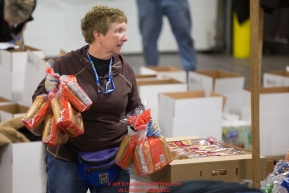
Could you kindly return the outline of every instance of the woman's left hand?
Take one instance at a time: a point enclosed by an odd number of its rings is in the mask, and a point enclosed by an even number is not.
[[[147,136],[149,137],[156,136],[154,137],[159,137],[160,135],[161,130],[157,121],[153,119],[152,119],[149,124],[147,130]]]

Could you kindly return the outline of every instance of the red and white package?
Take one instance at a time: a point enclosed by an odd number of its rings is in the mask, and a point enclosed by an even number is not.
[[[82,112],[89,109],[91,107],[92,103],[91,99],[88,96],[85,92],[79,85],[77,82],[76,77],[72,75],[62,75],[59,80],[60,80],[60,88],[62,91],[62,93],[76,109],[80,112]]]
[[[59,145],[66,144],[69,138],[69,135],[65,133],[58,127],[57,127],[55,119],[52,113],[49,113],[46,118],[44,124],[44,129],[42,137],[42,143],[43,143],[49,146],[55,146]]]
[[[50,100],[47,94],[42,94],[38,96],[37,96],[31,106],[27,112],[24,116],[22,120],[23,123],[27,129],[33,133],[38,136],[41,136],[43,131],[43,127],[39,125],[43,122],[47,115],[49,111],[51,106],[50,104]]]

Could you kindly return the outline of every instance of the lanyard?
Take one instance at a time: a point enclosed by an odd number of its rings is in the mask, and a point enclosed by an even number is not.
[[[112,57],[110,60],[109,68],[108,83],[107,81],[105,89],[106,90],[102,91],[99,90],[100,86],[100,82],[99,77],[96,70],[92,60],[89,55],[88,53],[88,49],[86,49],[86,52],[90,63],[96,78],[96,83],[98,86],[98,92],[101,94],[109,94],[113,92],[115,88],[114,82],[112,76]],[[111,89],[108,89],[109,84],[111,84]]]

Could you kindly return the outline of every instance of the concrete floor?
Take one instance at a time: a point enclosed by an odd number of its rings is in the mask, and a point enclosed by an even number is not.
[[[246,59],[237,59],[232,56],[222,54],[210,53],[202,53],[198,52],[197,57],[198,63],[197,70],[207,70],[220,69],[228,71],[237,73],[245,77],[245,83],[244,88],[250,88],[250,58]],[[287,65],[289,67],[289,55],[263,55],[262,60],[261,75],[265,72],[279,70],[285,70]],[[160,66],[173,66],[179,68],[183,68],[179,57],[177,53],[162,53],[160,57]],[[130,54],[123,54],[134,70],[137,75],[139,72],[140,66],[144,65],[143,56],[140,54],[128,55]]]

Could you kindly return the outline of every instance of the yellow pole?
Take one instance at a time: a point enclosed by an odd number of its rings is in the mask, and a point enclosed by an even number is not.
[[[251,47],[250,56],[250,62],[251,70],[250,81],[251,87],[251,114],[252,128],[251,132],[252,136],[252,187],[260,189],[260,143],[259,120],[259,104],[261,73],[262,55],[263,33],[263,19],[264,15],[263,11],[260,6],[260,0],[250,0],[250,33],[251,31],[250,40]]]

